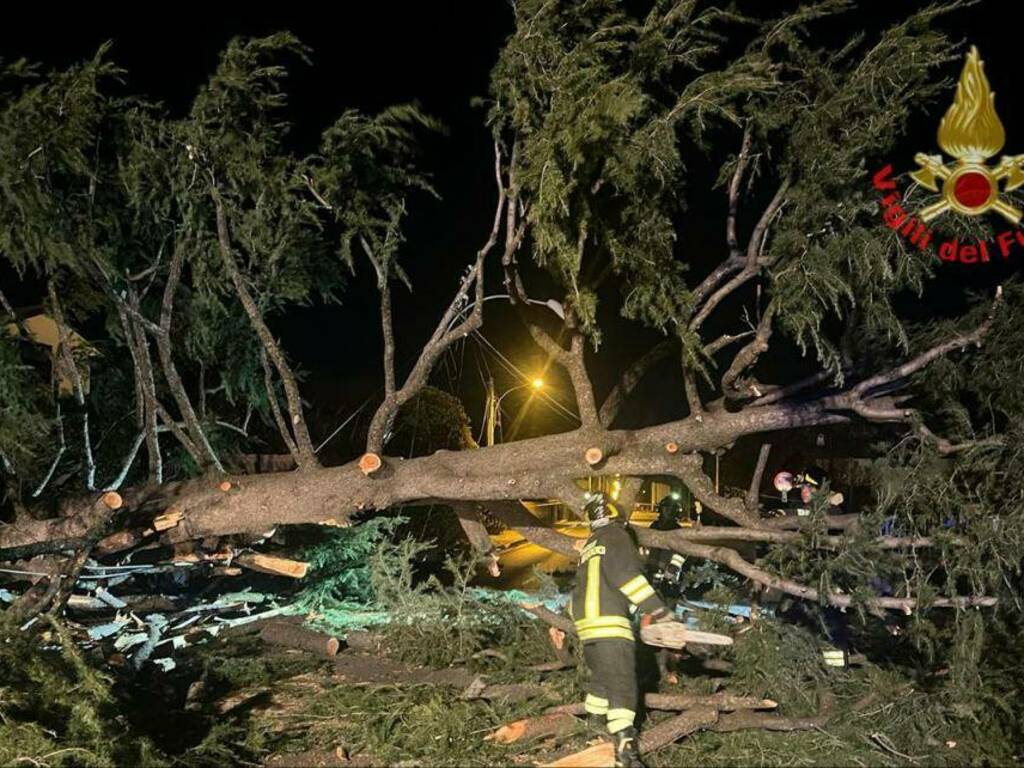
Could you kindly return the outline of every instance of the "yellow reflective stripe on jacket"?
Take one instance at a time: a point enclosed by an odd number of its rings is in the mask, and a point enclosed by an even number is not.
[[[601,555],[595,555],[587,562],[587,581],[584,612],[585,618],[594,618],[600,616],[600,571]]]
[[[632,629],[627,629],[619,627],[601,627],[597,628],[578,631],[579,640],[585,642],[590,640],[611,639],[621,639],[631,641],[635,640]]]
[[[575,627],[579,630],[584,630],[602,627],[620,627],[626,629],[631,629],[632,625],[629,619],[625,617],[612,615],[581,619],[574,622]]]
[[[619,589],[633,604],[638,605],[648,599],[655,594],[653,589],[647,580],[644,575],[638,575],[621,586]]]

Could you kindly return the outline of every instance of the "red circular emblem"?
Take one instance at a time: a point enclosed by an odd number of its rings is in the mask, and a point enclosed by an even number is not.
[[[980,207],[989,200],[992,190],[990,181],[984,174],[976,172],[968,172],[961,175],[955,180],[954,195],[957,201],[965,207],[971,209]]]

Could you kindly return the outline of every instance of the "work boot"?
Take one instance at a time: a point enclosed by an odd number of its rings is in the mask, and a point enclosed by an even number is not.
[[[618,768],[646,768],[639,755],[637,730],[633,727],[628,727],[615,734],[615,760],[614,765]]]

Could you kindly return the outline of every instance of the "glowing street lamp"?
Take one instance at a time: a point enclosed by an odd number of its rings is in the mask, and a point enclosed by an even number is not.
[[[539,376],[533,378],[527,382],[515,386],[496,397],[493,387],[493,382],[488,388],[488,404],[486,414],[486,424],[487,446],[494,446],[495,428],[496,424],[500,418],[500,402],[511,393],[528,387],[535,392],[540,392],[545,386],[545,380]]]

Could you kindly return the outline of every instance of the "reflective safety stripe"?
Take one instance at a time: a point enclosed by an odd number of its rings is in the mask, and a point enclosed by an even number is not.
[[[585,711],[590,714],[603,715],[607,715],[609,704],[608,700],[588,693],[585,700]]]
[[[644,575],[638,575],[621,586],[619,589],[633,604],[638,605],[648,599],[655,594],[653,588]]]
[[[633,725],[635,718],[635,711],[622,708],[610,709],[607,714],[608,724],[608,731],[613,734],[618,732]]]
[[[685,561],[685,557],[679,554],[676,554],[672,556],[670,563],[673,565],[682,565]]]
[[[597,555],[588,560],[587,580],[584,615],[586,619],[600,617],[600,601],[599,597],[600,585],[600,571],[601,555]]]
[[[630,629],[632,626],[628,618],[621,616],[603,616],[581,619],[574,622],[575,627],[579,630],[584,630],[603,627],[620,627]]]
[[[627,629],[619,627],[600,627],[596,628],[578,631],[579,641],[584,641],[604,639],[622,639],[630,641],[634,641],[634,637],[632,629]]]
[[[826,665],[836,667],[846,667],[845,655],[843,651],[839,650],[824,650],[822,654]]]

